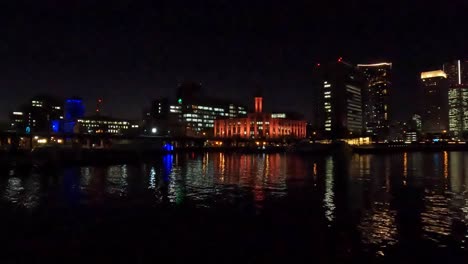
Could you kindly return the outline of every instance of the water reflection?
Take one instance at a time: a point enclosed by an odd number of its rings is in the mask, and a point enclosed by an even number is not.
[[[210,208],[220,206],[243,210],[250,209],[258,214],[268,210],[286,210],[293,218],[294,210],[299,210],[298,215],[307,216],[311,224],[318,224],[342,232],[358,232],[363,244],[381,253],[396,245],[409,245],[427,241],[441,247],[453,245],[460,248],[466,248],[468,239],[468,164],[468,153],[459,152],[417,153],[407,153],[383,155],[302,156],[289,154],[258,154],[250,155],[215,153],[176,155],[166,155],[144,164],[58,168],[40,171],[3,170],[0,182],[0,193],[2,202],[16,207],[32,209],[60,206],[71,208],[82,206],[120,206],[128,204],[132,206],[145,205],[186,205]]]
[[[363,243],[376,245],[382,248],[393,245],[397,242],[396,211],[391,208],[392,197],[390,192],[392,188],[390,178],[392,174],[391,157],[387,156],[382,159],[372,155],[356,155],[353,160],[360,160],[352,163],[352,174],[358,175],[358,184],[361,188],[361,195],[365,196],[360,205],[359,204],[362,216],[358,225],[359,230],[361,231]],[[403,176],[406,180],[408,163],[407,158],[407,153],[403,153]],[[402,183],[405,184],[405,179]]]
[[[334,201],[334,194],[333,187],[334,189],[333,168],[333,161],[332,157],[328,157],[325,162],[325,188],[324,201],[323,199],[325,210],[325,217],[330,224],[333,222],[334,218],[334,212],[335,208]]]

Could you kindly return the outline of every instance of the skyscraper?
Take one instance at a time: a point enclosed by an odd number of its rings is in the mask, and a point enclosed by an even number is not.
[[[468,129],[468,85],[450,85],[448,94],[449,106],[449,128],[450,134],[458,138],[463,138],[465,133]]]
[[[383,139],[387,137],[389,128],[389,91],[391,88],[391,77],[392,63],[382,62],[384,63],[366,64],[357,64],[358,68],[365,74],[367,81],[367,86],[363,91],[363,101],[364,121],[366,132],[371,135]]]
[[[324,129],[325,135],[331,138],[346,138],[361,135],[363,130],[362,92],[366,85],[365,76],[357,67],[345,62],[340,58],[338,61],[321,67],[320,71],[323,101],[323,113]]]
[[[421,83],[423,91],[423,107],[422,120],[423,132],[427,134],[439,134],[446,133],[448,129],[448,99],[447,74],[441,70],[434,70],[436,71],[421,72]]]
[[[451,86],[453,85],[468,84],[468,61],[458,60],[456,60],[451,62],[443,64],[443,70],[447,75],[448,85]]]

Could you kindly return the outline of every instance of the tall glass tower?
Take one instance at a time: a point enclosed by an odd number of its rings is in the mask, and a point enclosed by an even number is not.
[[[437,70],[435,71],[421,72],[421,83],[423,91],[423,105],[422,122],[423,132],[427,134],[442,134],[447,132],[448,128],[448,97],[447,74],[441,70]]]
[[[380,139],[384,139],[388,136],[389,128],[389,96],[392,84],[391,78],[392,76],[392,63],[382,62],[383,63],[367,64],[358,64],[357,67],[365,74],[367,81],[367,85],[363,92],[363,101],[364,121],[366,133],[370,135],[375,136]]]

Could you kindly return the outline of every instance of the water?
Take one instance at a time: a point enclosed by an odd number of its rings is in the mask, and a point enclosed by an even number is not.
[[[255,262],[273,260],[282,257],[313,258],[319,262],[330,262],[363,259],[370,261],[420,260],[426,255],[428,261],[439,258],[445,260],[460,260],[466,256],[468,244],[468,152],[439,152],[434,153],[408,153],[381,155],[302,156],[291,154],[261,154],[249,155],[217,153],[166,155],[150,163],[78,167],[59,167],[42,171],[13,168],[2,169],[0,181],[1,213],[0,230],[8,236],[2,240],[11,252],[29,252],[32,256],[45,254],[35,247],[53,237],[50,248],[58,247],[65,257],[86,246],[74,244],[73,239],[80,241],[100,241],[104,244],[120,239],[120,244],[111,247],[134,248],[133,242],[144,236],[141,249],[149,244],[158,245],[179,256],[181,250],[191,256],[207,250],[197,243],[208,244],[222,252]],[[129,259],[147,257],[148,251],[135,250]],[[165,240],[173,240],[170,229],[177,233],[176,246],[167,246]],[[219,246],[219,241],[226,241],[231,247]],[[179,241],[190,241],[193,246],[181,245]],[[53,249],[46,256],[56,256]],[[90,248],[97,245],[86,242]],[[107,252],[99,254],[108,257]]]

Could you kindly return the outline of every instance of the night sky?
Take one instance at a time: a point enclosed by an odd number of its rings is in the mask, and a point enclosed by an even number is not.
[[[456,58],[467,58],[468,39],[468,4],[466,0],[441,1],[400,1],[409,3],[396,4],[391,1],[361,1],[357,4],[347,0],[345,5],[339,1],[229,1],[225,0],[199,1],[192,0],[182,1],[20,1],[0,4],[0,120],[6,120],[9,112],[35,94],[48,93],[63,97],[77,95],[84,98],[88,111],[92,111],[99,96],[104,99],[104,112],[117,117],[140,118],[143,107],[149,105],[151,99],[162,96],[174,96],[178,83],[185,80],[200,81],[208,94],[239,101],[250,106],[256,86],[263,87],[266,109],[292,110],[304,113],[309,119],[312,115],[312,72],[315,64],[340,57],[353,64],[383,61],[391,61],[394,65],[394,88],[392,92],[392,111],[395,118],[407,118],[415,109],[419,97],[417,83],[420,71],[440,68],[444,61]]]

